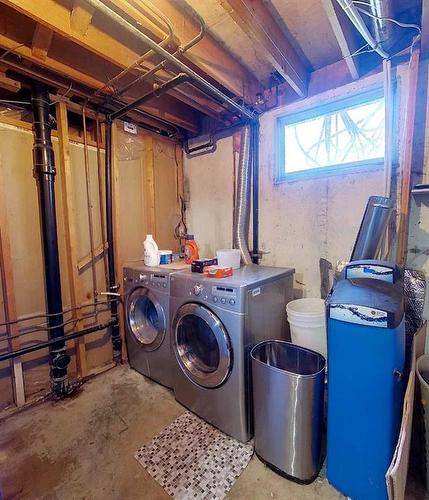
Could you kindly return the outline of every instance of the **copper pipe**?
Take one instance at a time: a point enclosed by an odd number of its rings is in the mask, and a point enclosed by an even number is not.
[[[146,80],[157,72],[165,67],[168,61],[163,60],[151,69],[144,74],[138,77],[127,85],[116,91],[115,96],[120,96],[132,87],[138,83],[141,83]],[[204,37],[206,30],[205,24],[202,18],[198,15],[194,14],[198,17],[198,20],[200,24],[200,30],[197,35],[184,45],[179,47],[173,54],[173,56],[181,55],[199,42]]]
[[[156,54],[153,49],[149,49],[130,65],[122,71],[117,75],[108,81],[102,88],[97,90],[93,95],[98,95],[104,90],[111,86],[125,75],[135,68],[141,65],[147,58],[151,57]],[[167,27],[168,35],[158,44],[162,47],[168,47],[169,44],[174,37],[174,34],[172,25],[166,16],[158,9],[154,5],[149,2],[144,2],[147,8],[160,18],[161,18]],[[141,12],[137,5],[132,2],[135,7]]]

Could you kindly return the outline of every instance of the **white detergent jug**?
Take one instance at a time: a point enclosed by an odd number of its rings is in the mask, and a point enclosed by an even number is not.
[[[157,244],[153,238],[152,234],[147,234],[146,238],[144,242],[144,262],[146,266],[155,267],[160,265],[160,258]]]

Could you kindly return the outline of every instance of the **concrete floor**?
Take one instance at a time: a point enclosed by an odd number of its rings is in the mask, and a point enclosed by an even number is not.
[[[0,491],[5,499],[142,499],[160,500],[170,498],[158,484],[133,457],[135,451],[186,410],[175,401],[170,391],[146,379],[126,366],[120,366],[87,382],[74,398],[58,402],[47,402],[13,415],[0,423]],[[341,495],[329,486],[325,480],[318,479],[312,485],[302,486],[284,479],[274,473],[254,457],[234,485],[227,499],[288,499],[299,500],[322,499],[342,499]]]

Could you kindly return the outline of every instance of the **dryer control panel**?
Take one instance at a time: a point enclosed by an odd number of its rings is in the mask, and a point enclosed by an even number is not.
[[[225,285],[226,286],[218,285],[212,285],[211,283],[203,282],[194,282],[189,288],[187,294],[189,297],[193,297],[204,303],[214,305],[231,310],[237,311],[238,312],[240,308],[240,298],[239,289],[236,287]]]

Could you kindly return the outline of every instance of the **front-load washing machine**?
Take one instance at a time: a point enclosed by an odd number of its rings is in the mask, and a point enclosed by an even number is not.
[[[254,344],[266,339],[289,339],[286,316],[286,305],[293,297],[293,269],[276,268],[251,265],[235,270],[233,276],[221,279],[207,278],[200,274],[187,271],[171,276],[171,321],[172,348],[176,363],[176,373],[173,379],[173,388],[176,399],[186,407],[227,434],[243,442],[248,441],[252,437],[251,422],[251,400],[249,374],[249,353]]]
[[[175,265],[152,267],[135,265],[124,268],[124,276],[126,341],[130,366],[142,374],[167,387],[172,388],[172,364],[170,334],[170,311],[169,307],[170,295],[170,282],[171,276],[183,270],[183,265],[179,263]]]

